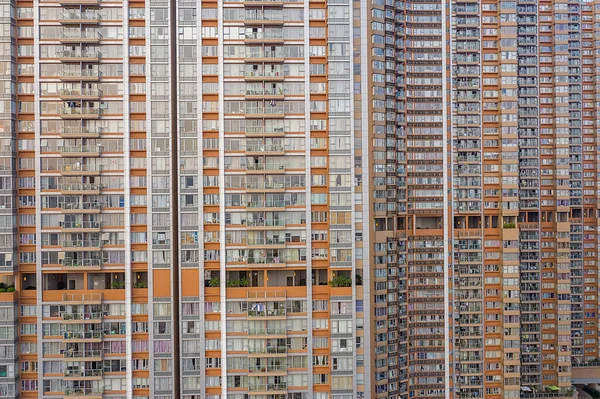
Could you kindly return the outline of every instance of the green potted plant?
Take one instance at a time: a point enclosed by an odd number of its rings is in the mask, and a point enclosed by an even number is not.
[[[211,278],[208,283],[209,287],[220,287],[220,279],[215,277],[216,278]]]
[[[12,286],[10,286],[6,288],[6,292],[14,292],[16,291],[15,287],[11,285]]]
[[[249,281],[247,278],[243,278],[239,280],[239,286],[242,287],[248,287],[250,282]]]
[[[124,287],[124,284],[120,282],[117,280],[116,280],[111,283],[111,289],[120,289]]]
[[[351,287],[352,283],[352,279],[348,277],[344,276],[339,276],[335,277],[329,282],[330,286],[335,287]]]

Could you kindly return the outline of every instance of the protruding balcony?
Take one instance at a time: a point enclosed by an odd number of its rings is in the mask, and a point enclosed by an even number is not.
[[[101,33],[93,29],[89,30],[70,29],[66,29],[60,33],[59,42],[67,44],[77,43],[96,44],[100,42],[103,37]]]
[[[254,144],[250,145],[246,144],[246,155],[264,155],[265,153],[269,155],[285,155],[284,145],[274,144]]]
[[[266,6],[270,7],[283,6],[283,1],[281,0],[248,0],[244,1],[244,6]]]
[[[253,384],[249,384],[249,395],[264,395],[283,394],[287,394],[287,383],[283,382],[278,383]]]
[[[266,364],[250,364],[248,372],[254,375],[266,375],[264,376],[273,375],[287,375],[287,364],[268,363]]]
[[[68,82],[81,81],[91,82],[100,80],[102,74],[98,68],[82,69],[78,67],[74,69],[61,69],[59,75],[59,79],[64,82]]]
[[[100,240],[76,240],[74,241],[62,241],[61,243],[62,247],[66,250],[75,250],[80,249],[78,250],[95,251],[101,251],[101,244]],[[64,266],[64,261],[63,264]]]
[[[87,350],[79,351],[71,349],[66,349],[63,353],[63,361],[71,361],[75,360],[86,361],[101,361],[103,356],[103,352],[99,350]]]
[[[72,368],[64,370],[64,380],[78,380],[76,381],[85,380],[101,380],[103,376],[103,369],[80,369]]]
[[[79,325],[81,322],[90,323],[101,323],[103,314],[101,312],[79,313],[65,312],[61,314],[63,321],[66,324],[78,323]]]
[[[68,221],[64,221],[61,225],[63,232],[100,232],[102,226],[101,222],[93,221],[80,221],[74,222]]]
[[[280,100],[284,99],[284,94],[282,88],[277,89],[273,89],[265,87],[264,89],[256,90],[246,90],[245,97],[247,99],[261,99],[272,100],[270,99]]]
[[[285,137],[285,132],[284,127],[271,127],[271,128],[259,126],[258,127],[246,126],[245,137]]]
[[[99,4],[99,0],[58,0],[58,3],[64,6],[81,6],[79,5],[88,6],[98,6]]]
[[[274,26],[283,25],[284,23],[282,10],[280,9],[273,10],[271,9],[266,10],[258,9],[249,9],[245,11],[244,25],[265,25]]]
[[[97,89],[61,89],[59,92],[59,97],[63,100],[99,100],[102,95],[102,91]]]
[[[249,107],[245,109],[245,116],[248,118],[284,118],[284,107],[275,105],[268,104],[264,106]]]
[[[99,119],[102,114],[102,110],[98,108],[88,107],[65,107],[60,110],[60,117],[63,119]]]
[[[78,125],[76,126],[65,126],[61,127],[59,135],[63,138],[99,138],[102,132],[102,127],[92,126],[84,126]]]
[[[283,81],[285,78],[284,73],[282,68],[277,68],[271,69],[268,68],[264,69],[256,69],[246,70],[245,75],[245,81]]]
[[[247,172],[251,174],[262,174],[266,173],[271,174],[276,174],[285,173],[285,164],[267,163],[247,163],[246,168]]]
[[[60,14],[59,18],[59,22],[64,25],[75,24],[79,25],[88,24],[97,24],[102,21],[102,17],[98,12],[90,10],[81,11],[79,10],[69,10],[71,11],[66,11]]]
[[[283,34],[276,32],[254,32],[246,34],[244,39],[245,43],[252,44],[264,43],[267,44],[280,44],[284,42]]]
[[[102,165],[97,165],[91,164],[93,165],[83,164],[74,164],[72,165],[63,165],[61,168],[61,175],[66,176],[95,176],[99,175],[102,170]]]
[[[65,258],[62,262],[62,266],[69,269],[74,268],[81,269],[100,270],[103,263],[101,259],[93,258],[76,259],[74,258]]]
[[[101,58],[101,53],[95,50],[77,49],[75,50],[67,49],[57,52],[57,56],[61,62],[99,62]]]
[[[102,399],[103,393],[100,388],[67,388],[64,392],[64,397],[71,399]]]
[[[102,294],[96,294],[92,293],[88,294],[66,294],[66,293],[62,295],[62,302],[68,302],[69,305],[76,304],[102,304]]]
[[[101,208],[101,204],[98,202],[61,202],[60,206],[62,213],[91,213],[95,214],[100,213]]]
[[[284,54],[282,49],[276,49],[273,51],[269,49],[265,49],[264,52],[262,47],[247,47],[245,57],[245,62],[252,63],[265,62],[276,63],[280,63],[284,62]]]
[[[72,341],[77,342],[77,341],[90,342],[101,342],[102,336],[101,331],[65,331],[63,334],[63,340],[68,342]]]
[[[59,149],[61,156],[66,157],[99,157],[102,149],[100,145],[93,146],[83,145],[79,145],[75,146],[60,146]]]

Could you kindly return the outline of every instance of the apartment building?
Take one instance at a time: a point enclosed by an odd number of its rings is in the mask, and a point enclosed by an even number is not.
[[[598,359],[598,341],[597,69],[600,1],[353,1],[187,1],[18,0],[1,4],[0,101],[0,348],[0,396],[31,398],[241,399],[464,398],[571,397],[576,372]]]

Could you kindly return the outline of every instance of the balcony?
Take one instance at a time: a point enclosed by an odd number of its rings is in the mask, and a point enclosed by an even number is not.
[[[68,349],[63,352],[63,361],[71,361],[75,360],[88,361],[101,361],[103,356],[103,352],[99,350],[77,351],[72,349]]]
[[[103,314],[101,312],[81,313],[77,313],[65,312],[61,314],[64,323],[76,323],[80,324],[83,320],[87,323],[101,322]]]
[[[257,127],[247,127],[245,133],[246,137],[285,137],[285,131],[283,127],[279,128],[268,128],[259,126]]]
[[[102,294],[62,294],[62,302],[66,302],[69,304],[102,304]]]
[[[283,145],[273,144],[247,144],[245,152],[249,155],[261,155],[267,153],[270,155],[285,155],[285,150]]]
[[[96,67],[92,69],[61,69],[59,73],[59,79],[64,82],[81,81],[97,81],[101,78],[102,74]]]
[[[102,259],[79,259],[65,258],[62,262],[62,266],[68,268],[88,269],[93,270],[97,270],[101,269],[102,263]]]
[[[285,319],[286,315],[286,311],[284,308],[274,309],[267,309],[263,307],[259,306],[253,306],[253,309],[247,311],[247,318],[272,318],[277,319],[281,318]]]
[[[249,384],[249,389],[250,395],[271,395],[274,393],[278,393],[280,394],[287,393],[287,383],[282,382],[280,383],[254,384]]]
[[[61,175],[66,176],[95,176],[99,175],[102,169],[102,165],[73,164],[75,165],[63,165],[61,168]]]
[[[261,90],[246,90],[245,98],[250,100],[253,99],[284,99],[284,94],[282,88],[274,89],[265,88]]]
[[[283,1],[277,0],[248,0],[244,1],[244,6],[267,6],[271,7],[278,6],[283,6]]]
[[[80,43],[93,44],[98,44],[103,37],[101,33],[95,30],[87,30],[69,29],[62,31],[59,38],[59,42],[67,44]]]
[[[284,60],[284,54],[282,50],[276,51],[252,51],[248,49],[245,55],[245,62],[253,63],[260,62],[282,63]]]
[[[99,138],[102,132],[102,128],[94,126],[79,126],[65,126],[61,127],[59,135],[63,138]]]
[[[285,78],[283,71],[283,69],[277,69],[269,71],[261,70],[251,70],[245,72],[245,81],[283,81]]]
[[[100,195],[100,185],[92,183],[66,183],[60,185],[60,189],[62,194],[87,195]]]
[[[62,62],[99,62],[101,58],[101,54],[99,51],[91,50],[80,50],[63,50],[57,52],[57,58]]]
[[[251,44],[256,43],[275,44],[284,43],[283,33],[255,32],[251,33],[246,33],[244,39],[245,43]]]
[[[98,119],[102,114],[102,110],[98,108],[88,107],[65,107],[60,110],[60,117],[63,119]]]
[[[60,13],[59,22],[66,25],[71,24],[78,24],[76,25],[85,24],[97,24],[101,22],[102,18],[98,12],[94,11],[84,11],[75,10],[71,11]]]
[[[100,145],[94,146],[79,145],[77,146],[60,146],[59,149],[61,156],[66,157],[99,157],[101,152],[102,147]]]
[[[101,380],[103,376],[103,370],[101,369],[82,370],[76,369],[68,369],[64,371],[64,380]]]
[[[98,6],[99,4],[99,0],[58,0],[58,3],[64,6],[77,6],[81,5],[86,6]]]
[[[63,232],[100,232],[101,228],[101,222],[91,221],[77,221],[79,222],[64,221],[61,225]]]
[[[100,342],[102,337],[101,331],[65,331],[63,334],[63,341],[77,341],[96,342]]]
[[[284,117],[284,108],[281,106],[267,106],[265,107],[248,107],[245,111],[245,116],[248,118],[280,118]]]
[[[260,174],[265,173],[274,174],[285,173],[285,165],[281,164],[269,163],[255,163],[251,164],[247,164],[246,169],[249,174],[256,173]]]
[[[102,95],[102,91],[94,89],[61,89],[59,92],[59,97],[63,100],[99,100]]]
[[[101,247],[101,243],[100,240],[77,240],[75,241],[63,241],[60,243],[64,249],[70,249],[68,250],[76,249],[80,249],[88,251],[100,251]]]
[[[283,364],[251,364],[248,371],[254,375],[260,374],[269,375],[286,375],[287,371],[287,365]]]
[[[263,328],[249,328],[248,335],[254,337],[254,338],[263,336],[271,338],[286,337],[286,328],[271,328],[265,327]]]
[[[100,388],[66,388],[64,392],[64,397],[68,397],[70,399],[102,399],[103,393]]]
[[[101,204],[97,202],[81,202],[83,203],[75,202],[77,203],[71,202],[61,202],[60,206],[62,213],[99,213],[101,209]]]

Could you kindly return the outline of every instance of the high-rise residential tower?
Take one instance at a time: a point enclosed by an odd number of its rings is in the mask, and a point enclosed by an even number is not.
[[[573,397],[572,383],[600,383],[598,309],[598,209],[600,161],[600,0],[465,0],[461,1],[321,0],[177,0],[18,0],[0,2],[0,141],[0,396],[29,398],[110,399],[358,399]]]

